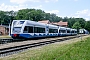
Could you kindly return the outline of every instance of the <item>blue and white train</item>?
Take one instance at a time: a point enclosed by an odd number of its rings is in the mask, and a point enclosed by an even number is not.
[[[89,32],[85,29],[79,29],[79,34],[89,34]]]
[[[30,38],[43,37],[47,37],[58,36],[62,36],[75,35],[77,34],[77,31],[78,30],[69,28],[57,26],[56,25],[46,24],[38,22],[27,20],[13,20],[11,28],[11,37],[14,38]]]

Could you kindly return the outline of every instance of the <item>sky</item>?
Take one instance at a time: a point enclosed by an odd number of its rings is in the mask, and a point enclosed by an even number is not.
[[[21,9],[28,9],[26,8],[31,9],[32,8],[36,9],[40,9],[46,12],[47,13],[53,13],[60,17],[67,17],[65,16],[69,17],[82,18],[83,18],[87,21],[90,20],[90,0],[0,0],[0,10],[7,11],[11,11],[12,10],[17,11]]]

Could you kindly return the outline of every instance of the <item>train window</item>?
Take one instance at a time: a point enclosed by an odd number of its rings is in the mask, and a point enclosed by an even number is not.
[[[13,32],[15,32],[19,33],[21,31],[21,27],[14,27],[13,30]]]
[[[70,33],[70,30],[67,30],[67,33]]]
[[[33,27],[29,26],[28,28],[29,32],[28,30],[29,33],[33,33]]]
[[[66,33],[66,30],[59,30],[59,33]]]
[[[15,25],[17,21],[15,21],[14,20],[13,25]]]
[[[71,33],[74,33],[74,31],[71,31]]]
[[[77,31],[74,32],[77,33]]]
[[[25,21],[19,21],[15,24],[19,25],[22,25]]]
[[[24,31],[24,33],[28,33],[28,29],[27,26],[25,26]]]
[[[22,24],[26,21],[20,21],[20,24]]]
[[[34,33],[45,33],[45,28],[38,27],[34,27]]]
[[[20,25],[21,25],[26,21],[14,21],[13,24],[13,26]]]
[[[31,26],[25,26],[24,31],[24,33],[33,33],[33,27]]]
[[[58,29],[49,29],[49,33],[58,33]]]

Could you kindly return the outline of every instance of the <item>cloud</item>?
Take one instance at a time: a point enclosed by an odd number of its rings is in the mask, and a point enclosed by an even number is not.
[[[58,14],[59,12],[59,10],[52,10],[50,11],[44,11],[47,13],[51,13]]]
[[[90,10],[86,9],[84,10],[75,12],[77,13],[75,14],[82,15],[86,15],[90,14]]]
[[[35,6],[30,6],[22,4],[18,5],[7,5],[4,3],[3,2],[0,6],[0,10],[5,11],[9,11],[14,10],[12,11],[17,11],[21,9],[25,9],[30,7],[31,8],[39,9],[43,9],[42,6],[43,5]]]
[[[89,9],[85,9],[85,10],[78,11],[74,14],[71,14],[69,17],[82,18],[86,19],[86,21],[90,20],[90,10]]]
[[[10,6],[12,5],[5,5],[3,2],[0,6],[0,10],[7,11],[11,11],[12,10],[17,11],[21,9],[23,9],[27,7],[27,5],[21,5],[15,6],[17,5]]]
[[[39,0],[10,0],[11,3],[22,4],[28,2],[39,2]]]
[[[39,9],[43,9],[42,6],[43,5],[38,5],[40,6],[31,6],[31,8]]]
[[[89,21],[90,19],[90,18],[85,18],[86,21]]]
[[[53,1],[53,2],[57,2],[59,0],[43,0],[47,3]]]
[[[22,4],[26,3],[27,2],[47,2],[45,3],[50,2],[57,2],[59,0],[42,0],[44,1],[40,0],[10,0],[11,3]]]
[[[78,11],[74,14],[77,15],[79,15],[81,17],[90,17],[90,10],[89,9],[85,9],[85,10]]]

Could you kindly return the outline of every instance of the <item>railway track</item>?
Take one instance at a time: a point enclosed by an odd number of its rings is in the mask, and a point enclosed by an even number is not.
[[[79,36],[73,36],[71,37],[67,37],[60,39],[54,39],[49,41],[45,41],[34,43],[28,44],[17,46],[5,48],[0,49],[0,57],[4,57],[9,55],[16,54],[16,53],[24,51],[30,48],[44,45],[53,43],[58,42],[59,42],[71,39],[81,37]],[[84,36],[84,35],[83,34],[83,36]]]

